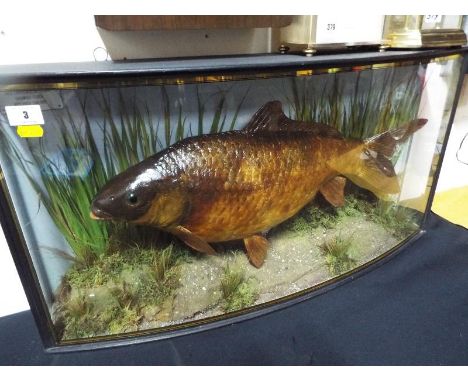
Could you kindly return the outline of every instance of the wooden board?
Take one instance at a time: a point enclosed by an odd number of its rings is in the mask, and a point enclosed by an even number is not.
[[[270,27],[277,28],[286,26],[290,24],[293,16],[209,16],[158,16],[136,15],[129,16],[123,15],[96,15],[95,20],[96,26],[111,31],[137,31],[160,30],[197,29],[218,29],[241,28],[266,28]]]

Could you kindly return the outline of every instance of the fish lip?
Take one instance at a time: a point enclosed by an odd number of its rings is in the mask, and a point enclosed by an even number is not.
[[[91,212],[90,210],[90,215],[91,219],[96,220],[111,220],[112,218],[113,217],[109,214],[98,208],[92,208]]]

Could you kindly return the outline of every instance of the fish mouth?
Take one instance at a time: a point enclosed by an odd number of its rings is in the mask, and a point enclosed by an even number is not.
[[[92,208],[91,212],[90,210],[90,215],[91,219],[96,220],[111,220],[112,218],[113,217],[109,214],[98,208]]]

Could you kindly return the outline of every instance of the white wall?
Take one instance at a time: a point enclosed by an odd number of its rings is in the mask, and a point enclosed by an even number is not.
[[[29,309],[27,301],[9,250],[2,230],[0,227],[0,317]]]
[[[0,65],[36,63],[94,61],[93,53],[97,47],[105,47],[94,24],[94,15],[70,14],[65,17],[57,16],[55,12],[44,12],[39,16],[32,12],[23,12],[20,18],[11,16],[8,12],[0,12]],[[96,54],[102,54],[99,48]]]
[[[0,12],[0,65],[8,65],[33,63],[95,61],[95,54],[97,59],[105,59],[104,45],[95,26],[93,15],[74,14],[69,17],[59,17],[53,12],[44,12],[39,18],[34,12],[27,12],[23,13],[20,21],[17,17],[13,17],[5,12]],[[26,298],[2,230],[0,228],[0,317],[18,312],[29,308]]]
[[[442,167],[437,186],[437,192],[441,192],[456,188],[468,186],[468,97],[468,75],[465,75],[462,91],[459,102],[444,158]]]

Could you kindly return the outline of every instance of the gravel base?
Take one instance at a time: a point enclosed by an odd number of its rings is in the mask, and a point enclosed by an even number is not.
[[[167,302],[152,320],[144,320],[140,326],[140,330],[171,325],[222,314],[223,312],[219,305],[221,297],[220,280],[226,266],[234,266],[242,270],[255,286],[258,293],[256,304],[274,300],[308,288],[331,278],[323,256],[320,251],[320,244],[338,234],[347,237],[352,237],[352,256],[359,266],[389,250],[400,242],[382,227],[361,217],[345,217],[332,229],[319,228],[311,231],[295,232],[281,231],[269,236],[270,247],[264,264],[259,270],[252,266],[243,252],[239,250],[225,252],[215,256],[194,256],[193,261],[182,265],[180,282],[182,286],[175,292],[175,297]]]

